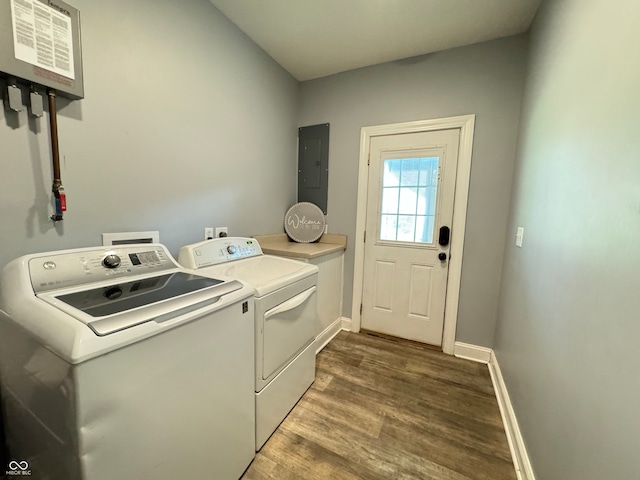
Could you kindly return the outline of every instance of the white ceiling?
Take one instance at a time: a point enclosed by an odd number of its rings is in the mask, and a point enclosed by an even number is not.
[[[528,30],[541,0],[209,0],[256,43],[298,80],[303,81],[357,68],[517,34]]]

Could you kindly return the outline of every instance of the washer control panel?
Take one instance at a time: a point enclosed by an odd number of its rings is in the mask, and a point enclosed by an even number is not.
[[[163,245],[154,244],[134,245],[103,247],[77,250],[72,253],[58,252],[29,258],[29,272],[33,289],[35,293],[107,280],[117,277],[125,277],[177,268],[176,263]]]
[[[179,254],[178,261],[183,267],[195,269],[250,257],[262,255],[263,253],[259,244],[256,239],[244,237],[228,237],[209,240],[182,247]]]

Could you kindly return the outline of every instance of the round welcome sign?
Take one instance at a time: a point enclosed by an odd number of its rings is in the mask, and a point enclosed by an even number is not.
[[[285,231],[290,238],[296,242],[301,243],[308,243],[315,242],[323,235],[326,223],[325,217],[321,209],[313,203],[307,202],[301,202],[292,206],[287,212],[284,219],[284,223]]]

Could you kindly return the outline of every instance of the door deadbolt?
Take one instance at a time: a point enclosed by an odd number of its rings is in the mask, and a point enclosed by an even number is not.
[[[448,245],[450,240],[450,228],[447,226],[442,226],[439,231],[439,237],[438,241],[439,245],[444,246]]]

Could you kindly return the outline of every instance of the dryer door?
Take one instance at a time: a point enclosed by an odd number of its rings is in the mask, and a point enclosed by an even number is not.
[[[315,337],[315,327],[317,311],[317,286],[313,286],[283,301],[264,313],[263,347],[262,379],[266,380],[278,373],[292,358],[306,347]]]

